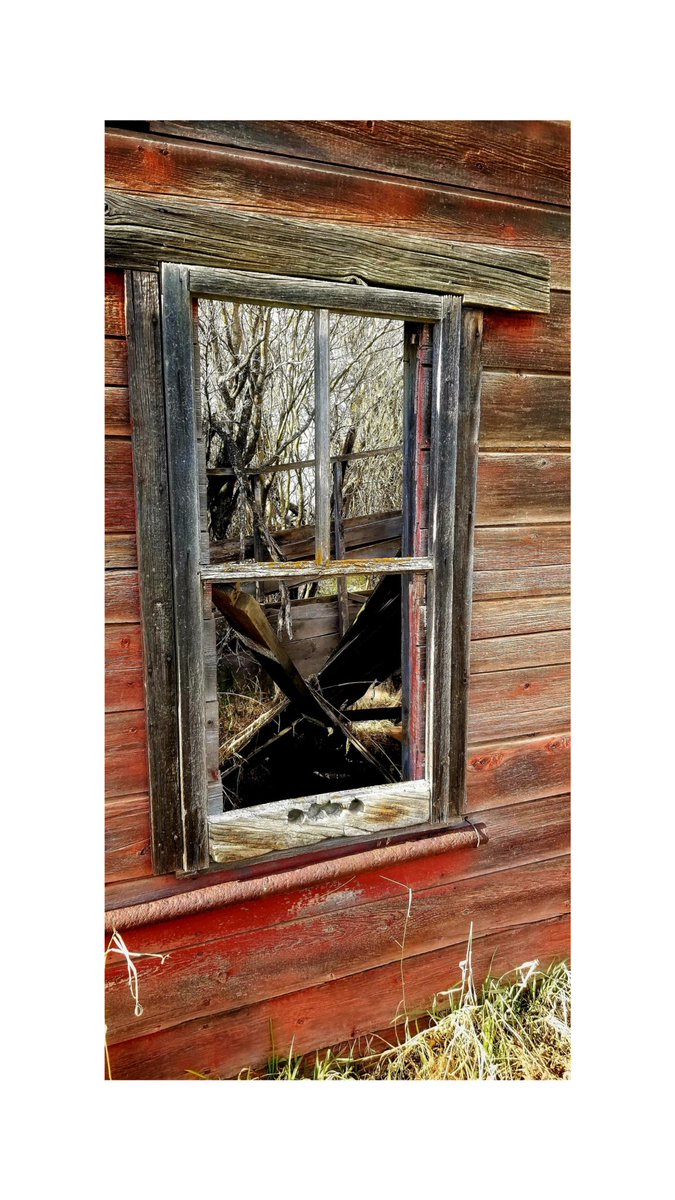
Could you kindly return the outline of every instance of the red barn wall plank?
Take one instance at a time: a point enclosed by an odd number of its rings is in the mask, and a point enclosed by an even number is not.
[[[271,157],[227,147],[109,130],[106,136],[106,187],[129,192],[188,197],[255,213],[356,224],[480,244],[499,245],[541,253],[551,259],[551,286],[563,289],[570,287],[569,214],[558,209],[421,182],[415,182],[338,165],[321,167],[286,157]]]
[[[390,902],[360,903],[343,909],[338,915],[313,916],[173,950],[160,968],[158,959],[136,959],[144,1013],[137,1019],[128,1003],[128,987],[125,967],[115,963],[108,973],[106,1019],[110,1044],[183,1022],[186,1012],[196,1016],[227,1010],[375,967],[397,961],[408,902],[406,891],[391,885]],[[406,934],[407,955],[424,953],[466,939],[472,921],[476,936],[559,915],[568,909],[569,860],[558,853],[556,857],[458,880],[438,887],[435,861],[431,859],[433,885],[415,892]],[[563,846],[566,833],[561,834],[559,845]]]
[[[308,1053],[320,1047],[353,1040],[376,1029],[390,1031],[391,1041],[395,1040],[394,1026],[405,1014],[402,1007],[400,966],[397,962],[230,1012],[207,1016],[110,1047],[112,1078],[141,1079],[183,1079],[192,1071],[215,1078],[234,1078],[245,1068],[263,1068],[274,1050],[279,1056]],[[542,967],[566,957],[569,944],[569,917],[557,917],[489,934],[474,940],[472,955],[476,978],[482,978],[490,969],[496,977],[522,962],[538,958]],[[405,960],[404,975],[408,1015],[428,1010],[435,995],[455,985],[461,977],[459,965],[466,955],[466,941]]]
[[[569,205],[570,151],[570,128],[568,122],[532,121],[212,121],[206,122],[150,122],[151,131],[329,163],[337,163],[418,179],[449,183],[466,188]]]

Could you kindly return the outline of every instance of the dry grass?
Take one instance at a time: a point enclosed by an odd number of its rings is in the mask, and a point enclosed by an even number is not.
[[[439,995],[425,1021],[425,1027],[414,1032],[406,1021],[402,1040],[392,1044],[371,1045],[358,1050],[355,1046],[342,1053],[332,1051],[271,1061],[266,1072],[245,1078],[337,1080],[540,1080],[569,1079],[570,1069],[570,971],[566,964],[557,964],[541,972],[535,960],[498,979],[488,979],[477,995],[470,971],[470,945],[461,986]]]

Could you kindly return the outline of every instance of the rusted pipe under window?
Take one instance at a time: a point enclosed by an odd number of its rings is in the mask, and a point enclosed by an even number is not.
[[[378,869],[445,852],[479,846],[489,841],[484,823],[467,823],[444,834],[354,854],[271,875],[239,881],[230,881],[127,907],[111,910],[106,915],[105,927],[107,933],[189,916],[234,904],[254,901],[263,897],[305,888]]]

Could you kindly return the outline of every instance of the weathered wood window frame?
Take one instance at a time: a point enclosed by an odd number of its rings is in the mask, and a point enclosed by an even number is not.
[[[401,807],[400,818],[384,829],[374,821],[374,836],[350,835],[348,821],[343,821],[344,842],[333,829],[330,845],[363,848],[390,836],[418,836],[461,822],[464,809],[466,737],[473,536],[477,468],[482,311],[464,306],[460,295],[405,291],[164,263],[160,273],[127,271],[127,317],[139,539],[139,567],[145,655],[154,871],[192,873],[210,866],[209,841],[224,823],[256,822],[256,808],[226,814],[208,813],[203,635],[204,592],[213,581],[306,577],[309,569],[269,563],[204,566],[201,560],[195,381],[193,297],[206,296],[304,307],[315,311],[317,509],[315,574],[343,577],[361,572],[425,573],[428,581],[427,620],[426,754],[424,779],[362,791],[384,793]],[[393,562],[330,561],[327,321],[329,310],[398,318],[405,322],[406,393],[402,557]],[[429,481],[422,481],[416,446],[423,414],[416,402],[417,357],[423,332],[433,345]],[[429,500],[429,544],[427,554],[418,554],[416,501],[427,485]],[[404,709],[420,702],[412,646],[403,657]],[[403,631],[413,628],[414,591],[404,589]],[[292,854],[293,832],[290,825],[287,855]],[[317,825],[317,847],[325,832]]]

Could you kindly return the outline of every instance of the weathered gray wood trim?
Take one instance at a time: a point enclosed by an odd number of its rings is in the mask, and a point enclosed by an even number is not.
[[[188,272],[185,268],[164,264],[161,276],[161,298],[164,384],[175,606],[176,652],[178,679],[179,772],[181,786],[182,870],[189,874],[208,865],[206,735],[202,593],[200,581],[200,517],[192,352],[192,317]]]
[[[430,773],[432,788],[432,819],[442,823],[459,814],[456,799],[452,794],[450,726],[453,663],[452,656],[454,553],[455,535],[455,499],[461,319],[462,304],[456,296],[446,297],[443,320],[434,327],[434,378],[431,432],[431,485],[430,550],[434,563],[430,592],[430,638],[428,658],[428,680],[427,769]]]
[[[423,823],[429,819],[430,791],[427,781],[414,781],[398,784],[369,787],[273,802],[231,812],[209,818],[209,832],[211,856],[216,863],[229,863],[287,849],[310,846],[325,840],[351,837]]]
[[[137,548],[144,658],[153,869],[156,874],[172,873],[180,865],[182,843],[179,775],[178,770],[177,683],[169,501],[167,483],[167,460],[158,275],[144,272],[127,272],[125,281],[129,374],[129,401],[131,417],[136,503]]]
[[[279,464],[250,466],[244,468],[244,474],[251,476],[271,475],[277,473],[312,467],[316,465],[316,459],[304,459]],[[401,445],[395,446],[382,447],[370,450],[353,452],[341,455],[330,455],[330,464],[347,463],[356,460],[403,453]],[[232,477],[237,474],[233,468],[225,467],[207,468],[206,476],[227,476]]]
[[[248,300],[270,305],[291,306],[309,310],[325,308],[334,311],[383,317],[427,321],[439,320],[441,316],[442,297],[428,293],[369,287],[357,283],[343,284],[283,276],[193,266],[190,270],[190,285],[193,295],[226,299]]]
[[[322,577],[344,577],[356,574],[397,574],[433,571],[435,561],[430,557],[413,558],[385,558],[351,559],[340,562],[333,561],[320,565],[309,561],[256,563],[253,559],[235,563],[215,564],[202,568],[201,575],[203,580],[218,583],[265,580],[284,580],[289,582]]]
[[[106,260],[108,265],[149,268],[166,261],[349,283],[362,282],[370,285],[463,295],[466,303],[519,311],[548,312],[550,303],[550,260],[538,254],[492,246],[471,245],[379,229],[240,212],[198,201],[117,191],[106,191]]]
[[[467,745],[471,618],[472,613],[474,538],[479,441],[483,313],[477,310],[465,309],[462,314],[459,378],[453,571],[452,652],[452,688],[449,718],[450,734],[450,791],[453,813],[464,812],[466,797],[466,749]]]
[[[314,315],[314,334],[315,460],[315,561],[319,565],[328,563],[331,557],[330,538],[330,497],[331,485],[330,462],[330,369],[329,346],[329,312],[325,309],[318,309]]]
[[[409,321],[404,328],[403,490],[401,551],[403,555],[413,555],[416,537],[416,483],[419,453],[417,432],[419,395],[418,380],[418,358],[420,346],[420,326]],[[415,634],[410,580],[407,586],[402,586],[401,609],[402,626],[401,635],[402,721],[403,735],[401,757],[403,779],[411,778],[415,756],[411,738],[411,714],[415,699],[416,681],[413,676],[413,654]]]

